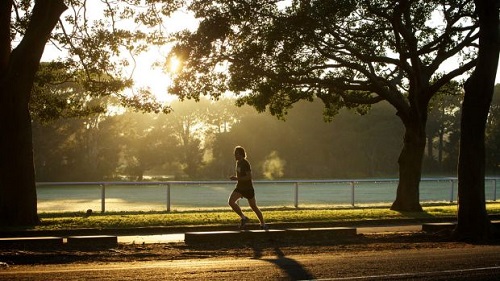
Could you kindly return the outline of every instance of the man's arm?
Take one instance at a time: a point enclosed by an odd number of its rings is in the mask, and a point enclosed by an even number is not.
[[[239,177],[235,176],[231,176],[230,179],[233,180],[239,180],[244,181],[253,179],[252,178],[252,173],[251,171],[247,171],[245,176],[241,176]]]

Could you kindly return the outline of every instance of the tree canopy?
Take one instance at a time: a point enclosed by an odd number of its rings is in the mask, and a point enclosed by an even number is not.
[[[151,45],[165,43],[163,19],[178,7],[175,1],[149,1],[143,5],[140,1],[117,2],[104,0],[98,3],[81,0],[40,0],[34,1],[9,0],[0,2],[0,132],[0,149],[2,153],[0,160],[0,225],[31,225],[37,223],[35,177],[33,163],[33,147],[32,140],[30,102],[38,103],[31,105],[32,110],[37,109],[44,110],[45,118],[51,118],[61,113],[59,109],[47,110],[57,104],[65,109],[72,106],[64,106],[60,101],[68,98],[68,93],[57,89],[59,84],[66,83],[76,84],[86,92],[86,101],[95,97],[115,95],[125,105],[156,112],[168,111],[169,108],[155,102],[148,89],[138,89],[136,95],[127,96],[121,94],[122,89],[133,86],[131,80],[123,70],[132,65],[137,54],[145,50]],[[49,42],[56,46],[64,55],[53,67],[61,68],[56,79],[40,76],[36,99],[31,99],[35,78],[45,46]],[[101,8],[99,12],[89,11],[96,6]],[[74,100],[76,108],[81,107]],[[43,91],[44,86],[51,89]],[[59,94],[63,98],[55,98]]]
[[[174,38],[178,41],[171,54],[182,60],[182,68],[171,91],[181,97],[198,99],[202,94],[217,98],[229,91],[239,96],[239,104],[249,104],[261,111],[268,110],[272,114],[282,118],[293,104],[300,100],[311,100],[317,97],[324,102],[324,113],[327,118],[335,116],[341,107],[355,108],[363,114],[375,103],[385,100],[393,106],[405,127],[403,147],[398,162],[400,166],[400,181],[396,200],[392,206],[395,210],[420,211],[418,188],[426,139],[425,131],[429,102],[436,93],[453,78],[466,73],[474,67],[477,50],[478,28],[477,18],[474,14],[474,3],[465,0],[449,2],[437,1],[351,1],[295,1],[287,2],[270,0],[232,2],[234,1],[191,1],[189,7],[200,21],[197,31],[178,33]],[[451,58],[460,63],[450,70],[444,71],[440,68]]]
[[[438,1],[293,1],[287,6],[280,6],[278,1],[218,1],[216,5],[203,1],[193,1],[190,7],[201,20],[198,31],[178,33],[176,37],[180,41],[173,50],[172,55],[183,59],[183,69],[171,91],[183,98],[197,98],[201,95],[221,96],[228,90],[240,96],[240,103],[248,103],[262,110],[269,109],[271,113],[281,115],[297,100],[318,97],[324,101],[328,115],[334,115],[342,106],[368,105],[386,99],[403,115],[410,112],[410,103],[419,99],[426,101],[452,78],[473,68],[476,49],[474,42],[478,37],[473,14],[473,5],[469,0],[445,4]],[[452,56],[461,61],[461,66],[446,73],[438,71],[443,63]],[[432,84],[422,98],[413,85],[428,82],[433,77]]]

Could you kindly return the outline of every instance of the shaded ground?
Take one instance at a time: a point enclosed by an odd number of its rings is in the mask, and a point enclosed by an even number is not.
[[[466,243],[451,241],[449,233],[428,234],[422,232],[411,233],[366,234],[332,240],[303,241],[299,240],[289,241],[231,241],[226,243],[191,245],[183,243],[148,244],[120,244],[116,247],[111,249],[87,248],[72,248],[64,247],[57,249],[33,249],[1,250],[0,255],[0,265],[4,267],[15,264],[54,264],[79,263],[96,263],[160,260],[177,260],[197,258],[228,257],[249,257],[258,258],[268,255],[273,255],[277,248],[286,255],[324,253],[335,253],[365,251],[392,250],[416,248],[436,248],[469,247]]]
[[[222,243],[188,245],[184,243],[134,244],[122,244],[110,249],[87,247],[70,248],[66,243],[62,248],[52,249],[0,249],[0,268],[16,264],[56,264],[79,263],[97,263],[166,260],[177,260],[225,257],[242,257],[259,258],[263,256],[275,255],[277,249],[287,255],[323,253],[333,253],[410,249],[431,248],[456,248],[471,247],[466,243],[452,241],[450,229],[434,233],[420,232],[371,233],[359,234],[355,236],[331,239],[322,238],[312,239],[297,239],[286,241],[229,241]],[[188,231],[199,231],[228,230],[220,226],[185,228],[174,229],[156,228],[116,229],[100,230],[90,229],[57,232],[38,233],[38,236],[98,235],[146,235],[172,233],[180,233]],[[352,226],[372,226],[391,225],[390,221],[352,222],[349,226],[344,223],[310,223],[278,225],[272,227],[277,229],[284,228]],[[397,220],[398,224],[416,224],[423,223],[423,221],[408,220]],[[4,233],[3,237],[25,236],[27,232],[14,233]],[[496,235],[497,239],[490,244],[500,245],[500,235]],[[439,220],[431,220],[431,222],[441,222],[450,221],[445,219]],[[227,226],[228,229],[234,229],[234,226]]]

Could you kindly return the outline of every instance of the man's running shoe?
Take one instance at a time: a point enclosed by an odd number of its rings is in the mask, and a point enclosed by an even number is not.
[[[242,217],[239,228],[241,229],[244,228],[247,223],[248,223],[249,219],[246,217],[244,217],[243,219]]]
[[[261,224],[261,229],[264,230],[269,230],[269,226],[267,224],[263,224],[262,226]]]

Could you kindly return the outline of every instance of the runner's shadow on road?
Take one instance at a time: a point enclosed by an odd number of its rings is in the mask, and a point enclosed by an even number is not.
[[[279,247],[275,247],[274,250],[276,257],[275,259],[266,258],[262,258],[262,249],[258,248],[259,247],[254,247],[254,254],[253,258],[258,259],[269,262],[275,265],[280,268],[284,272],[285,272],[290,280],[308,280],[315,279],[313,275],[301,264],[297,261],[293,259],[286,257]]]

